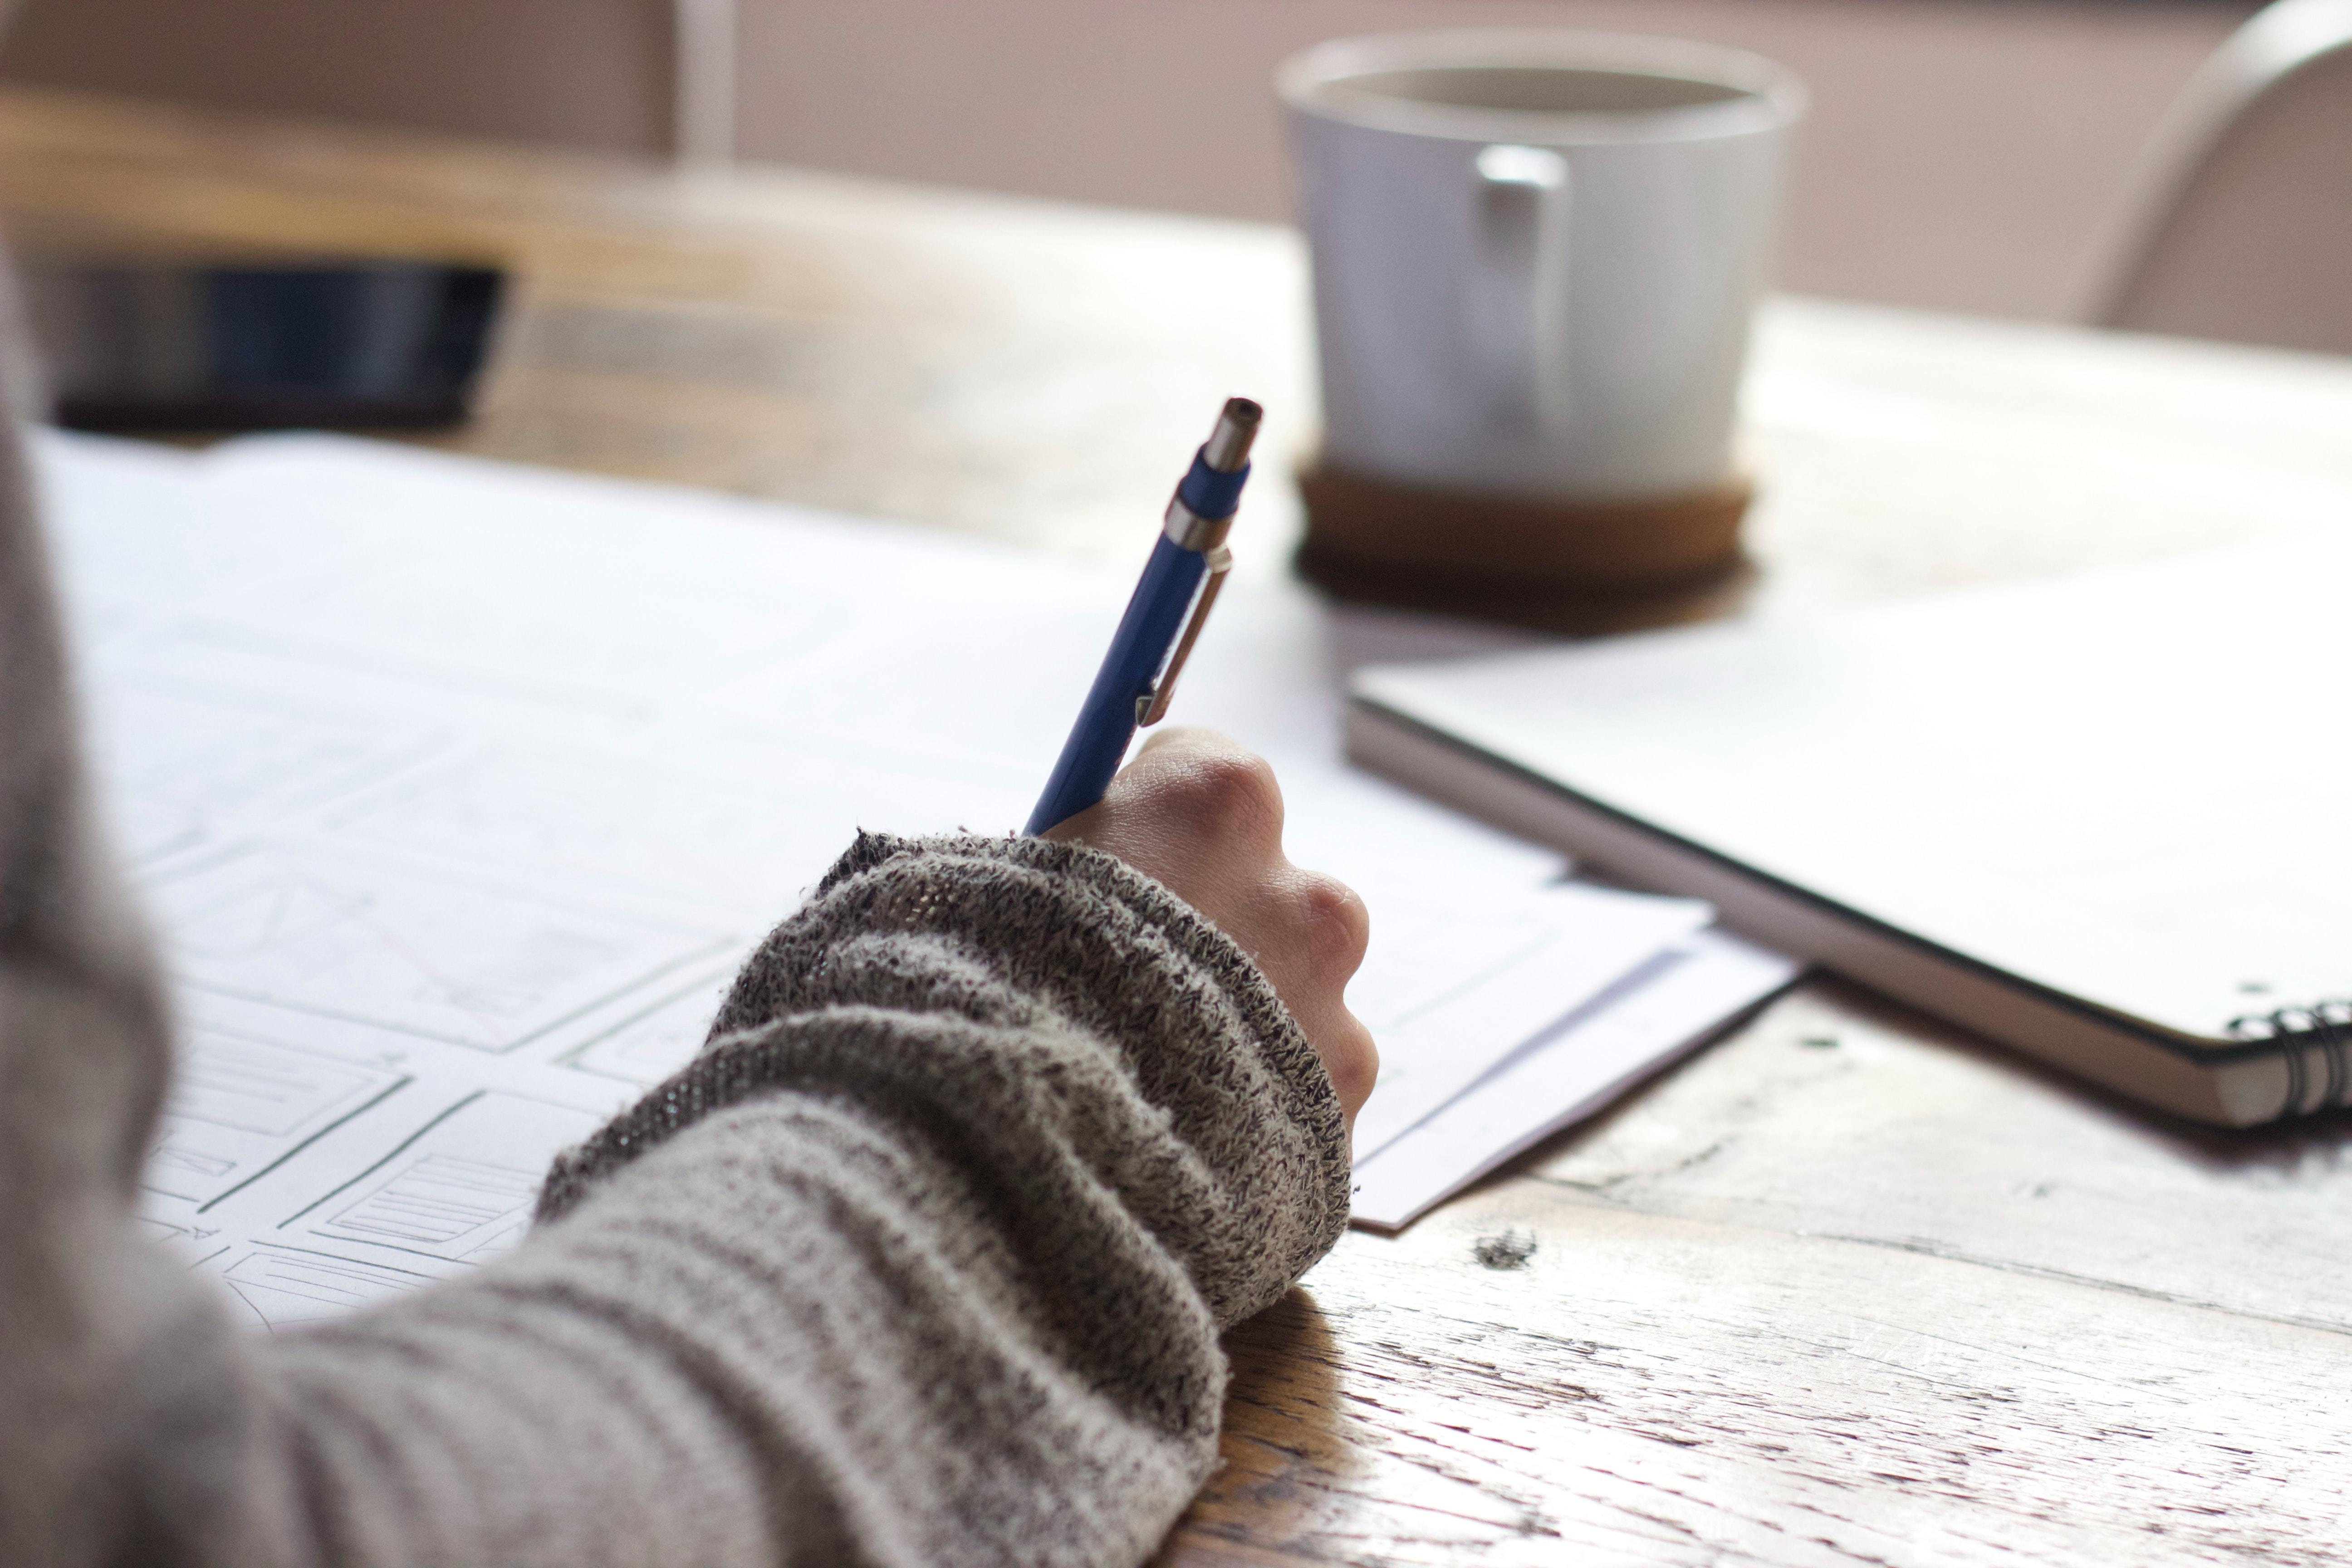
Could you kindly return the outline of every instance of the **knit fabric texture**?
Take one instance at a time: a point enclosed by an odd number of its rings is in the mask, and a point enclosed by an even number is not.
[[[1055,1213],[1129,1215],[1186,1268],[1221,1329],[1267,1306],[1338,1238],[1349,1209],[1349,1169],[1340,1107],[1311,1048],[1256,967],[1229,939],[1160,885],[1100,851],[1032,838],[963,837],[919,841],[866,832],[824,879],[809,907],[772,934],[739,976],[696,1063],[555,1166],[540,1201],[542,1219],[568,1211],[596,1178],[715,1109],[766,1090],[857,1084],[882,1104],[955,1107],[968,1131],[931,1121],[933,1135],[978,1138],[972,1158],[1018,1194],[1051,1195]],[[909,1014],[926,1021],[920,1037],[904,1035]]]
[[[525,1243],[470,1277],[343,1320],[266,1338],[234,1331],[211,1288],[137,1235],[134,1187],[167,1079],[170,1026],[151,952],[89,831],[53,606],[13,444],[0,439],[0,1562],[70,1568],[99,1564],[1086,1564],[1139,1563],[1212,1468],[1224,1380],[1217,1331],[1267,1304],[1336,1240],[1347,1215],[1347,1147],[1338,1100],[1316,1057],[1247,955],[1166,889],[1102,853],[1034,840],[862,838],[745,967],[696,1062],[554,1167]]]

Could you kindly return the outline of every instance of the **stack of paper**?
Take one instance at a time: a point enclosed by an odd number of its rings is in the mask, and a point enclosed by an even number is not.
[[[186,1034],[180,1079],[151,1160],[145,1215],[271,1325],[320,1316],[476,1265],[519,1237],[547,1158],[691,1057],[735,965],[858,828],[1005,831],[1024,818],[1131,585],[1098,571],[927,533],[735,500],[318,437],[234,441],[205,455],[48,436],[37,447],[110,822],[165,942]],[[1274,759],[1290,802],[1289,853],[1355,883],[1374,910],[1373,949],[1349,998],[1381,1040],[1384,1079],[1359,1125],[1360,1219],[1394,1226],[1551,1129],[1588,1111],[1786,982],[1790,965],[1706,931],[1707,908],[1564,881],[1559,858],[1431,806],[1340,764],[1332,616],[1303,595],[1230,593],[1178,696],[1179,720],[1222,726]]]

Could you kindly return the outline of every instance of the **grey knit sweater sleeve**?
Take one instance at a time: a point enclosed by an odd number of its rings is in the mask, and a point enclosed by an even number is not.
[[[1247,956],[1164,889],[1103,854],[1032,840],[863,838],[747,965],[698,1060],[555,1167],[526,1243],[476,1276],[345,1321],[266,1339],[233,1331],[207,1288],[135,1237],[133,1188],[165,1079],[168,1029],[148,949],[90,840],[42,563],[13,474],[0,472],[0,1563],[34,1564],[1135,1563],[1148,1554],[1212,1466],[1223,1379],[1217,1331],[1265,1305],[1334,1241],[1346,1217],[1346,1142],[1337,1099],[1311,1050]]]

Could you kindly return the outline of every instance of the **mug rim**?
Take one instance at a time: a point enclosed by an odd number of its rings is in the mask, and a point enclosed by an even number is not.
[[[1276,72],[1277,94],[1293,111],[1314,118],[1377,130],[1448,140],[1559,145],[1697,140],[1733,136],[1783,127],[1796,121],[1806,106],[1806,91],[1794,72],[1759,55],[1690,40],[1558,29],[1470,29],[1412,30],[1327,40],[1285,60]],[[1645,110],[1554,111],[1444,104],[1346,89],[1350,79],[1402,70],[1463,68],[1561,68],[1665,78],[1730,89],[1737,96],[1716,101]]]

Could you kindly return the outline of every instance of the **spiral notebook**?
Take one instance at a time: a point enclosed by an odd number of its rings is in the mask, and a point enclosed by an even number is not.
[[[2352,754],[2344,698],[2352,675],[2352,531],[2021,587],[1960,593],[1823,621],[1706,628],[1435,665],[1373,667],[1356,677],[1349,720],[1350,756],[1408,784],[1557,847],[1626,885],[1709,899],[1727,929],[1825,966],[2147,1102],[2205,1121],[2242,1126],[2352,1102]]]

